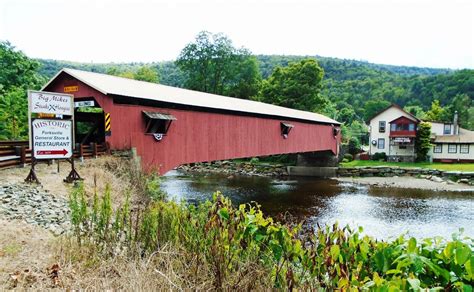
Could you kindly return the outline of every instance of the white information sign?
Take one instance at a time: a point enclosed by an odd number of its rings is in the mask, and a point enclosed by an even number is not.
[[[92,101],[82,101],[74,102],[74,104],[76,108],[85,107],[93,107],[95,105],[94,101],[90,100]]]
[[[67,94],[53,93],[37,91],[29,91],[30,113],[41,113],[61,115],[68,115],[72,116],[74,112],[73,95]]]
[[[399,143],[411,143],[411,139],[408,137],[397,137],[392,141]]]
[[[72,120],[36,119],[32,121],[32,132],[33,156],[37,159],[52,159],[69,158],[73,155],[72,124],[73,126]]]

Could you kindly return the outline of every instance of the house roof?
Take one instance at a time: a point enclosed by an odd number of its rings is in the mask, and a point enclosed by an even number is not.
[[[419,119],[415,116],[410,113],[409,113],[406,111],[401,107],[396,104],[394,104],[392,103],[391,105],[384,109],[380,111],[374,115],[369,119],[369,121],[373,119],[384,112],[393,107],[394,107],[402,111],[411,119],[417,122],[420,122],[420,119]]]
[[[416,119],[415,121],[412,119],[408,117],[404,116],[401,116],[389,122],[390,123],[392,123],[399,120],[408,120],[413,121],[417,123],[418,123],[419,119],[418,122]]]
[[[434,143],[474,143],[474,131],[466,130],[468,129],[459,128],[459,134],[457,135],[437,135],[434,140]]]
[[[57,73],[42,89],[43,90],[63,72],[90,86],[100,92],[106,95],[118,95],[141,99],[151,100],[176,104],[199,107],[260,115],[274,116],[330,124],[339,125],[340,123],[323,115],[306,111],[297,110],[269,104],[260,102],[229,97],[206,93],[141,81],[109,75],[66,68]]]

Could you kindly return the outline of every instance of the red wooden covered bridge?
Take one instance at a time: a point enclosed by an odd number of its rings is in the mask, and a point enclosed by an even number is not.
[[[182,164],[239,158],[290,153],[322,152],[337,155],[340,139],[339,123],[323,115],[252,101],[216,95],[97,73],[68,69],[63,69],[43,87],[43,91],[74,94],[74,101],[93,101],[95,107],[103,110],[83,110],[76,108],[76,143],[107,142],[112,150],[128,150],[135,148],[145,170],[157,170],[162,174]]]

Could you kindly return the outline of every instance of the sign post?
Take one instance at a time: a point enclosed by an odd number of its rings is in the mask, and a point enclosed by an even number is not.
[[[34,167],[39,159],[65,159],[71,163],[72,169],[65,181],[70,182],[81,179],[74,167],[73,150],[74,152],[74,104],[72,95],[37,91],[28,91],[30,139],[29,138],[32,158],[31,170],[25,181],[40,183],[35,173]]]

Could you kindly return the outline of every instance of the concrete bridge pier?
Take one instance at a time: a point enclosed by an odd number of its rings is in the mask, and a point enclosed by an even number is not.
[[[302,153],[297,154],[297,166],[288,166],[287,171],[290,176],[300,176],[323,177],[335,177],[337,172],[338,157],[331,152],[333,151],[319,151],[315,152]]]

